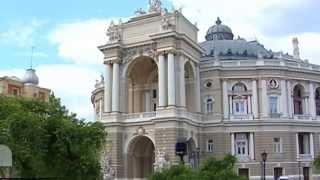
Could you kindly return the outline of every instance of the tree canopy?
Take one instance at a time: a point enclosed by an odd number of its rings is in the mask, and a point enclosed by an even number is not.
[[[101,178],[100,169],[100,154],[101,150],[104,146],[106,133],[102,124],[96,122],[92,123],[77,119],[75,114],[69,113],[67,109],[61,105],[60,100],[51,95],[49,102],[43,102],[12,97],[6,97],[0,96],[0,144],[5,144],[12,150],[15,173],[20,177],[27,178],[47,178],[83,180],[81,179],[95,180]]]
[[[150,180],[206,180],[247,180],[247,178],[238,176],[235,172],[235,167],[236,159],[234,156],[228,155],[221,160],[219,160],[213,157],[208,158],[202,165],[199,169],[191,169],[191,168],[184,165],[174,165],[167,169],[162,170],[164,171],[154,173],[149,179]]]

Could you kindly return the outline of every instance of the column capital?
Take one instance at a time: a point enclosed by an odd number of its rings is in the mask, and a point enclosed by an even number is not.
[[[105,56],[104,61],[103,63],[107,65],[108,64],[114,64],[115,63],[120,64],[121,63],[121,59],[122,58],[118,57],[107,58]]]
[[[156,52],[156,56],[161,56],[162,55],[163,57],[166,53],[166,51],[162,50],[163,51],[158,51]]]

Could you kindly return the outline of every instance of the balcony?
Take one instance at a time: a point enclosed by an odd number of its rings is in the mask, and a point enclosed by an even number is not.
[[[126,123],[141,122],[146,121],[163,118],[181,118],[186,119],[197,122],[202,121],[202,116],[201,114],[188,112],[186,109],[174,108],[165,108],[167,109],[163,109],[156,111],[150,112],[132,113],[128,114],[124,113],[104,113],[101,121],[104,122],[128,122]]]

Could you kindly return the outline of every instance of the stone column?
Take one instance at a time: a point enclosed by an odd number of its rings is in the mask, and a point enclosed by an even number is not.
[[[250,159],[253,160],[255,159],[255,155],[254,152],[255,154],[254,147],[254,136],[253,132],[250,132],[249,142],[250,144],[249,150],[250,154]]]
[[[291,82],[289,81],[287,81],[287,87],[288,103],[288,114],[289,118],[292,118],[293,116],[293,104],[292,95],[292,91]]]
[[[309,85],[309,106],[310,114],[312,118],[312,119],[316,119],[315,100],[315,91],[314,86],[312,82],[310,82]]]
[[[257,81],[254,79],[252,82],[252,108],[253,116],[254,118],[258,118],[258,101],[257,86]]]
[[[235,134],[233,133],[231,133],[231,155],[235,155]]]
[[[229,100],[228,104],[229,102],[229,112],[228,112],[231,116],[233,114],[233,110],[232,106],[233,108],[232,96],[228,96]]]
[[[252,114],[252,101],[251,96],[248,96],[248,102],[247,100],[248,104],[248,114]]]
[[[146,91],[145,92],[145,112],[150,112],[151,110],[151,100],[150,91],[148,90]]]
[[[313,133],[310,133],[310,153],[313,159],[315,157],[314,154],[314,142]]]
[[[195,72],[196,76],[195,82],[194,85],[195,83],[195,87],[196,103],[195,101],[196,107],[196,112],[201,112],[201,100],[200,83],[201,82],[200,75],[200,71],[199,64],[195,64],[196,74]]]
[[[159,85],[158,83],[159,93],[159,107],[163,107],[167,106],[167,90],[166,81],[167,83],[166,76],[166,63],[163,52],[161,53],[158,58],[159,58],[159,62],[158,77]]]
[[[296,152],[297,160],[299,157],[299,140],[298,133],[296,133]]]
[[[229,117],[229,112],[228,97],[228,93],[227,84],[227,80],[223,80],[222,87],[223,85],[223,109],[224,119],[228,119]]]
[[[112,89],[112,112],[119,112],[120,110],[119,102],[120,96],[120,74],[119,64],[120,63],[117,62],[113,63],[113,72]]]
[[[110,64],[106,64],[105,73],[105,77],[104,94],[104,111],[110,113],[112,109],[111,108],[112,86],[112,65]]]
[[[284,80],[281,80],[281,99],[280,103],[281,101],[280,107],[281,111],[279,112],[281,112],[283,117],[288,117],[288,109],[287,102],[288,104],[287,96],[288,96],[286,88],[286,80],[282,79]]]
[[[99,119],[101,120],[102,119],[103,111],[102,104],[103,100],[101,98],[99,101]]]
[[[262,101],[261,103],[262,107],[262,117],[268,117],[269,112],[268,111],[268,100],[267,91],[266,80],[262,79],[261,82],[261,91],[262,99],[261,97]]]
[[[171,106],[176,106],[176,85],[175,68],[175,61],[174,54],[171,52],[169,52],[168,55],[168,105]]]
[[[184,69],[186,61],[185,57],[181,56],[180,57],[180,77],[179,75],[180,79],[180,106],[185,107],[186,107],[186,95],[185,78],[185,67]]]

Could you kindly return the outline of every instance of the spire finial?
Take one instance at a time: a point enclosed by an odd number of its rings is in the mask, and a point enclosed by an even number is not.
[[[33,69],[33,56],[35,47],[33,45],[31,48],[30,64],[30,69]]]
[[[222,23],[222,22],[219,17],[217,17],[216,24],[219,25]]]

